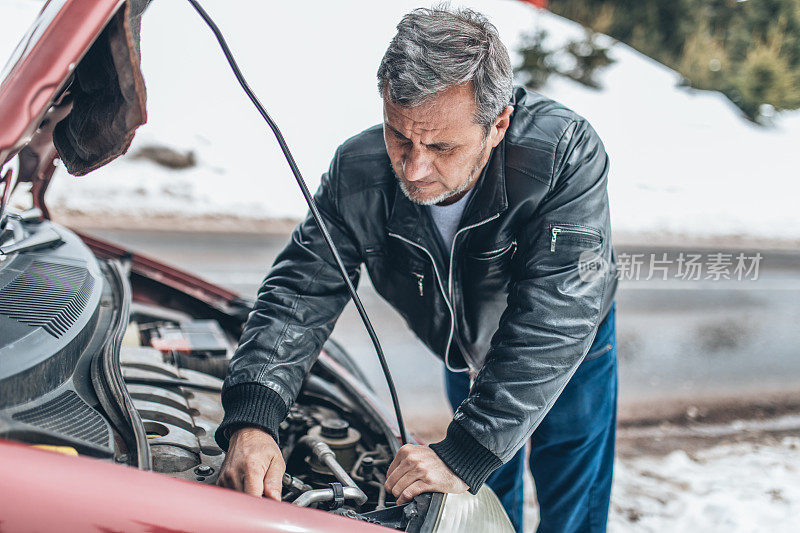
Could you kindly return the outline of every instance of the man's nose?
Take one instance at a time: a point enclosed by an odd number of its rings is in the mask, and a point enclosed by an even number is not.
[[[420,147],[412,146],[403,161],[403,169],[404,177],[409,181],[424,181],[431,175],[431,160]]]

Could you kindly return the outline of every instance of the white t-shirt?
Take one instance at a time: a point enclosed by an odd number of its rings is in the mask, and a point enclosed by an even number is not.
[[[460,199],[452,204],[443,206],[435,205],[428,206],[432,218],[440,234],[448,252],[451,248],[457,231],[460,220],[469,198],[474,190],[474,186]]]

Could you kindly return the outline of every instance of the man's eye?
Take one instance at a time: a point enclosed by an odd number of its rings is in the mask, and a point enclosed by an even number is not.
[[[430,148],[439,153],[444,153],[448,152],[452,150],[452,147],[448,147],[438,146],[435,145]]]

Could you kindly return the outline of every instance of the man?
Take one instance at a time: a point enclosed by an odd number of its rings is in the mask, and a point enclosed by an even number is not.
[[[409,326],[447,366],[447,388],[455,413],[444,440],[429,446],[405,445],[389,467],[386,488],[402,503],[424,492],[476,492],[488,478],[518,530],[522,529],[522,478],[525,443],[531,435],[530,456],[541,512],[540,531],[604,531],[610,492],[616,406],[616,360],[613,300],[616,284],[606,188],[608,158],[596,133],[584,119],[549,99],[513,87],[510,60],[495,28],[481,15],[469,10],[421,9],[404,16],[380,66],[377,77],[384,104],[384,122],[348,140],[339,148],[315,198],[353,280],[363,263],[377,291],[402,314]],[[298,226],[262,285],[233,360],[223,395],[226,417],[215,436],[227,453],[219,484],[252,494],[279,499],[284,464],[276,441],[278,427],[298,393],[303,380],[349,297],[315,223],[310,217]]]

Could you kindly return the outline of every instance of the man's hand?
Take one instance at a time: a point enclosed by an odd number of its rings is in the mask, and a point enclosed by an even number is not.
[[[285,464],[279,448],[273,437],[261,429],[250,427],[245,427],[236,431],[230,439],[228,452],[222,466],[217,485],[243,492],[256,497],[266,496],[277,501],[281,501],[282,485],[282,480],[285,469]]]
[[[406,503],[418,495],[427,492],[462,493],[468,490],[468,486],[445,464],[433,450],[426,446],[408,444],[401,447],[389,468],[385,488],[395,496],[398,504]]]

